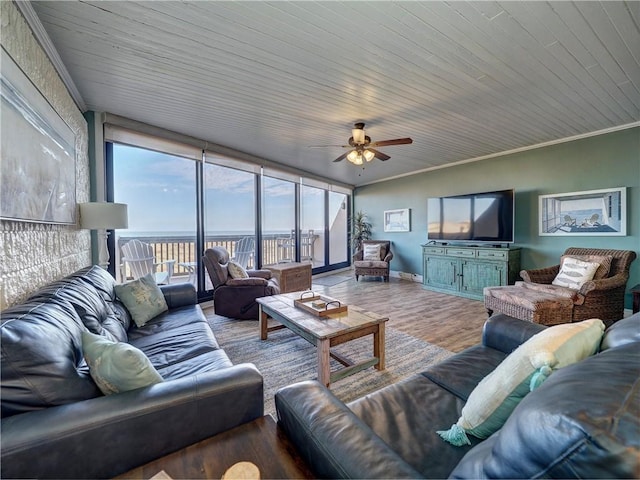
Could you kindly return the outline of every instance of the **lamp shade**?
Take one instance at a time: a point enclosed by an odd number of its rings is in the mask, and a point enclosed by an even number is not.
[[[92,202],[80,204],[80,224],[81,228],[90,229],[124,229],[128,228],[128,213],[126,204],[101,202]]]

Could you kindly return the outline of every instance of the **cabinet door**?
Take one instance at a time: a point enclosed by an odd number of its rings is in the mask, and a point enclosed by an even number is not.
[[[427,256],[425,262],[425,285],[447,290],[458,291],[458,260],[440,257]]]
[[[495,286],[506,285],[506,264],[502,263],[485,262],[469,260],[461,260],[461,267],[462,271],[461,292],[482,296],[484,287],[489,286]]]

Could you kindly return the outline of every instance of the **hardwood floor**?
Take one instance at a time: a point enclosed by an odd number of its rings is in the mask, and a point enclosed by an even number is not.
[[[481,341],[482,326],[487,317],[483,302],[424,290],[422,284],[392,277],[388,284],[375,277],[363,277],[357,282],[351,272],[340,272],[339,276],[349,276],[350,280],[331,286],[312,285],[315,292],[334,297],[346,303],[365,307],[376,313],[390,317],[387,325],[456,353]]]

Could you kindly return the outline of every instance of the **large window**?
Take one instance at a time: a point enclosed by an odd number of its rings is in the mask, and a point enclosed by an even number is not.
[[[295,261],[296,257],[296,237],[295,233],[296,213],[295,184],[285,180],[264,176],[262,180],[262,264],[267,265]]]
[[[311,261],[314,268],[325,266],[325,195],[326,191],[321,189],[303,185],[301,188],[301,229],[300,242],[301,252],[300,257],[302,261],[307,260]]]
[[[248,162],[218,155],[192,146],[105,124],[107,184],[109,201],[128,204],[129,229],[117,230],[111,240],[117,281],[124,281],[138,277],[141,271],[140,264],[156,274],[158,283],[190,282],[198,288],[200,298],[210,297],[212,286],[202,264],[203,249],[217,245],[224,246],[232,258],[248,269],[295,261],[312,262],[314,273],[348,266],[348,228],[349,194],[333,192],[330,185]],[[140,241],[133,253],[131,240]]]
[[[348,235],[349,231],[348,224],[348,196],[344,194],[331,191],[329,193],[329,243],[330,265],[344,264],[348,262]]]
[[[206,247],[217,245],[224,246],[234,260],[244,267],[252,269],[256,267],[255,246],[255,240],[256,214],[255,175],[251,173],[213,164],[204,164],[204,192],[205,206],[204,210],[205,240]]]
[[[120,281],[136,278],[147,270],[157,273],[159,283],[174,283],[184,281],[195,281],[196,239],[196,161],[135,147],[113,144],[113,201],[128,204],[129,229],[116,230],[116,278]],[[133,240],[138,240],[143,244],[124,250],[129,252],[130,258],[125,258],[123,247]],[[149,245],[152,257],[148,258],[145,248]]]

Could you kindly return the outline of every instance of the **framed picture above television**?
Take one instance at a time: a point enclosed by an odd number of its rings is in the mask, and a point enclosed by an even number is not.
[[[626,187],[544,195],[539,195],[539,236],[625,236],[627,220],[626,203]]]

